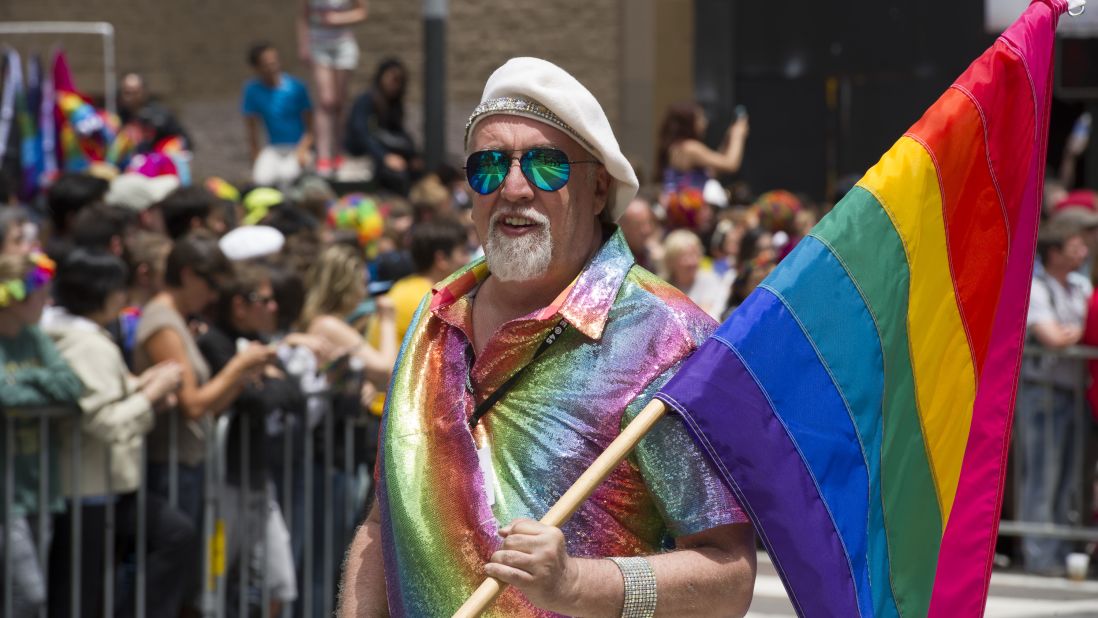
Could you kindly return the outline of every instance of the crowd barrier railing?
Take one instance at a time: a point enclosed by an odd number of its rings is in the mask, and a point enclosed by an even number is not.
[[[281,452],[280,469],[266,475],[259,496],[248,490],[252,485],[253,423],[271,424],[271,417],[238,416],[240,443],[228,443],[232,411],[210,420],[206,434],[202,505],[200,574],[201,583],[195,604],[205,618],[249,615],[294,617],[332,616],[341,560],[358,519],[364,515],[372,478],[356,458],[356,442],[375,429],[366,412],[339,414],[334,393],[325,391],[307,396],[310,413],[282,416],[281,435],[267,441]],[[37,502],[35,544],[40,568],[48,587],[51,522],[55,514],[50,512],[51,438],[63,430],[70,433],[72,496],[65,498],[65,513],[69,513],[71,545],[68,549],[71,582],[69,616],[81,617],[81,578],[101,577],[103,594],[102,615],[113,616],[121,593],[132,594],[135,616],[146,617],[148,538],[147,506],[149,493],[147,442],[142,443],[140,481],[136,494],[136,526],[133,556],[119,556],[115,552],[118,532],[114,500],[105,500],[103,531],[86,531],[104,535],[103,565],[100,573],[82,573],[84,545],[82,514],[85,504],[79,487],[82,437],[79,408],[71,406],[1,410],[3,425],[3,505],[0,537],[3,547],[2,616],[14,616],[14,559],[11,538],[16,479],[28,464],[16,457],[18,431],[34,424],[38,457],[32,466],[39,477]],[[260,517],[261,525],[250,525],[256,504],[276,504],[290,536],[292,565],[281,564],[295,573],[297,598],[278,607],[272,605],[270,551],[265,515]],[[180,421],[177,413],[158,415],[157,422],[169,422],[168,482],[167,501],[172,508],[180,507],[179,448]],[[230,459],[239,456],[239,491],[231,491],[227,472]],[[121,572],[132,565],[132,587],[120,588]],[[230,499],[237,500],[234,523],[227,521]],[[230,571],[235,569],[235,597],[230,599]],[[110,495],[111,462],[108,453],[105,471]],[[337,435],[342,442],[341,462],[336,459]],[[257,581],[253,581],[252,564],[258,564]],[[42,606],[37,615],[46,618],[47,606]]]
[[[1002,519],[999,529],[1000,535],[1014,537],[1042,537],[1083,542],[1098,542],[1098,527],[1091,522],[1092,510],[1085,500],[1088,485],[1093,486],[1096,471],[1088,468],[1088,448],[1095,447],[1091,443],[1091,417],[1087,400],[1087,390],[1090,379],[1088,361],[1098,360],[1098,347],[1077,345],[1061,349],[1051,349],[1031,341],[1026,344],[1014,418],[1012,454],[1014,509],[1015,519]],[[1041,395],[1043,441],[1041,447],[1044,452],[1062,452],[1066,447],[1071,446],[1071,459],[1066,469],[1067,477],[1074,480],[1070,485],[1068,523],[1026,521],[1017,519],[1022,510],[1023,489],[1027,474],[1034,473],[1023,469],[1024,445],[1029,429],[1029,415],[1036,411],[1027,409],[1028,404],[1022,393],[1025,388],[1040,389]],[[1057,390],[1070,395],[1071,426],[1075,429],[1068,438],[1070,444],[1058,443],[1053,425],[1058,421],[1054,407]],[[1028,365],[1044,364],[1043,376],[1038,378]]]
[[[78,418],[81,411],[74,406],[57,405],[14,408],[1,408],[3,449],[3,503],[0,512],[0,543],[3,547],[2,580],[2,598],[3,616],[14,616],[14,580],[15,574],[14,553],[14,508],[16,484],[19,471],[15,465],[17,454],[24,452],[37,456],[33,471],[38,477],[35,509],[26,515],[35,519],[34,538],[36,557],[42,580],[45,599],[49,596],[48,574],[50,558],[50,539],[53,519],[51,496],[60,493],[60,487],[52,486],[51,441],[52,435],[64,430],[63,420],[71,433],[73,454],[71,471],[73,500],[78,504],[81,496],[79,477],[81,434]],[[73,544],[70,553],[72,615],[79,616],[79,594],[82,572],[80,542]],[[70,519],[72,539],[82,539],[82,522],[78,508]],[[113,609],[113,596],[107,595],[104,600],[104,613]],[[113,536],[113,512],[103,533]],[[41,605],[37,613],[42,618],[46,617],[46,605]],[[28,447],[26,438],[29,431],[32,444]],[[110,567],[104,564],[105,573],[110,573]]]

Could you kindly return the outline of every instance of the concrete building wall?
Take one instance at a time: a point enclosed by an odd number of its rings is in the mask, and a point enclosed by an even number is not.
[[[550,3],[528,0],[450,0],[447,36],[447,150],[453,163],[460,163],[464,123],[491,71],[511,56],[530,55],[546,58],[569,70],[600,99],[628,154],[645,167],[650,167],[653,124],[665,101],[688,97],[693,74],[688,42],[691,0],[560,0]],[[297,59],[294,20],[298,0],[190,0],[181,3],[158,0],[7,0],[0,2],[0,22],[31,21],[108,21],[116,30],[117,71],[141,71],[154,93],[177,111],[196,141],[195,175],[219,174],[234,180],[246,180],[248,172],[243,128],[238,109],[241,83],[251,75],[244,56],[249,43],[263,39],[278,46],[287,71],[307,79],[307,68]],[[370,85],[374,68],[381,59],[392,56],[402,59],[411,70],[406,114],[412,133],[422,136],[422,3],[417,0],[369,0],[369,20],[355,28],[363,57],[352,79],[352,94],[358,94]],[[83,35],[0,35],[0,40],[24,52],[46,52],[56,43],[65,48],[79,87],[92,96],[103,94],[101,40]],[[660,55],[660,40],[669,41],[669,55]]]

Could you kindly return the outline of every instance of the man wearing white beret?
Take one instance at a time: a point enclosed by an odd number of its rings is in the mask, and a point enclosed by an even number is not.
[[[466,128],[466,175],[473,192],[473,219],[486,255],[437,285],[421,305],[406,337],[389,392],[378,458],[378,499],[355,538],[346,561],[340,605],[341,616],[450,616],[487,575],[511,585],[485,613],[494,616],[742,616],[750,602],[756,566],[752,527],[742,509],[692,441],[679,417],[665,417],[560,530],[536,522],[651,398],[717,325],[677,290],[636,265],[616,224],[639,186],[596,98],[567,72],[544,60],[516,57],[492,74]]]

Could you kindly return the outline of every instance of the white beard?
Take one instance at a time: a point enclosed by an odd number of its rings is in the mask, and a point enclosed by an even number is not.
[[[490,220],[487,242],[485,244],[485,255],[490,273],[503,281],[525,281],[542,277],[547,271],[551,260],[553,247],[549,219],[532,208],[527,208],[516,211],[500,212],[494,213]],[[519,237],[508,237],[497,230],[497,221],[504,216],[521,216],[538,224],[536,230]]]

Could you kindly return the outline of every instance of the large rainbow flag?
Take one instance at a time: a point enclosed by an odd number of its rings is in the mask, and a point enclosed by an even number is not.
[[[980,616],[986,602],[1024,331],[1043,181],[1055,25],[1068,4],[1062,0],[1037,0],[944,94],[711,337],[658,396],[679,413],[751,515],[800,616]]]

